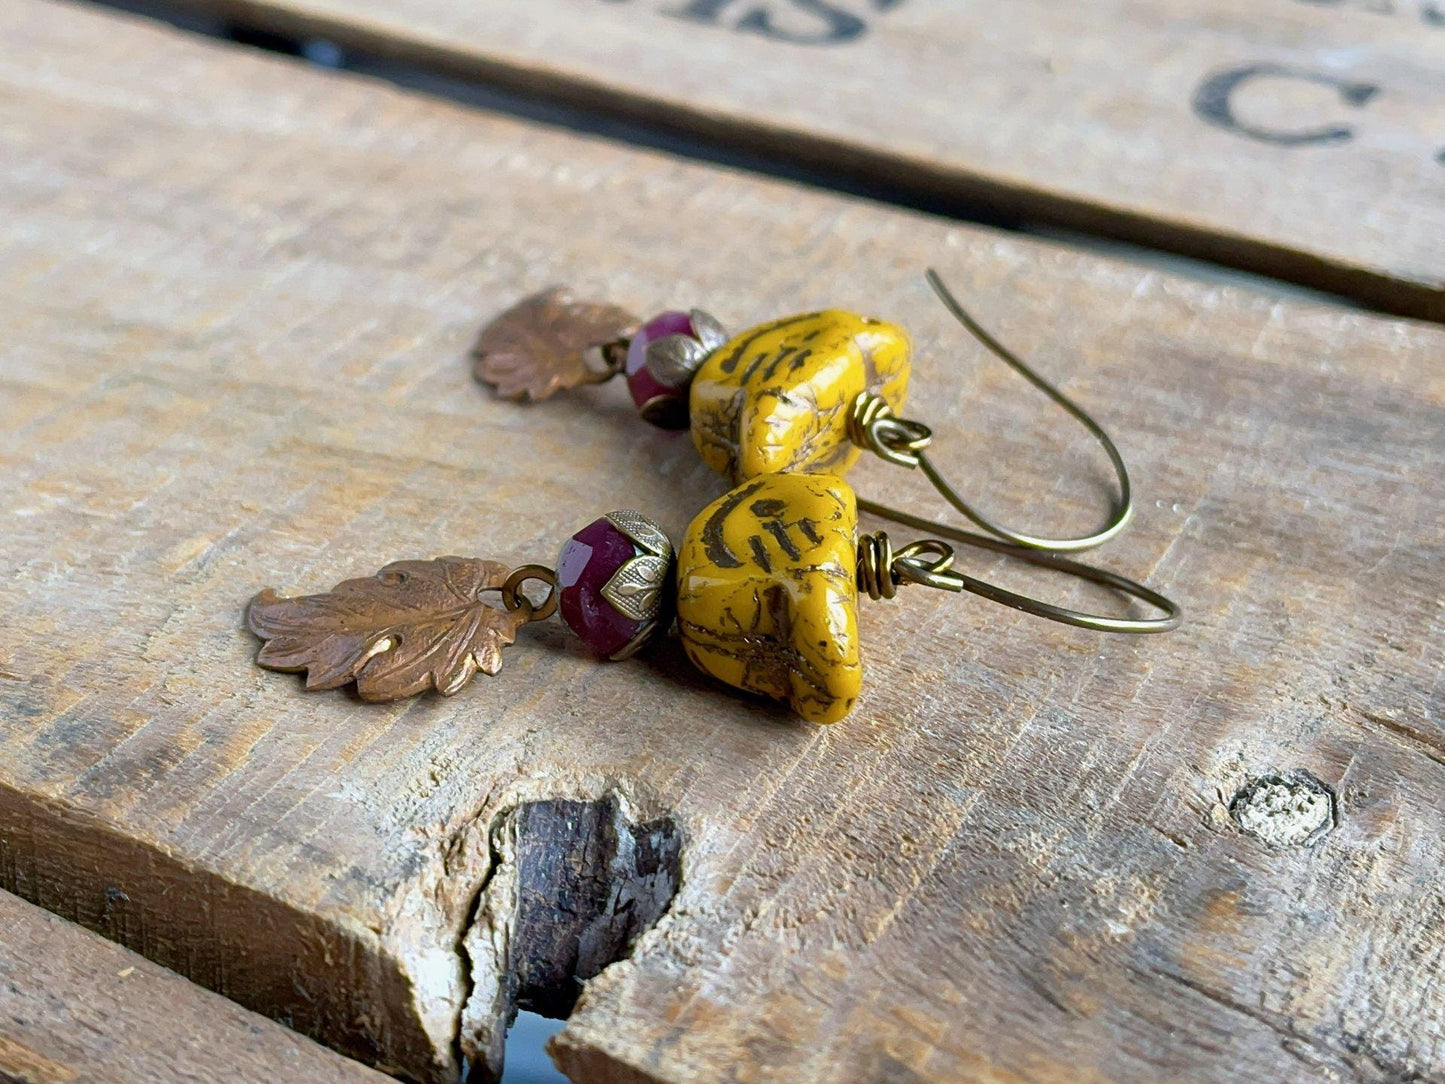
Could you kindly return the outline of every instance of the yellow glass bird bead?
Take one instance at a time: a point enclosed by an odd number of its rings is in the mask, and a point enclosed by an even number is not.
[[[737,688],[786,701],[804,720],[833,724],[850,712],[861,690],[862,675],[857,628],[856,499],[847,483],[832,474],[764,474],[746,481],[705,508],[691,523],[680,551],[677,608],[679,631],[688,656],[704,671]]]
[[[785,471],[843,474],[856,460],[861,450],[848,439],[848,415],[856,397],[867,390],[883,397],[895,411],[901,411],[906,395],[911,350],[907,333],[897,325],[839,310],[830,310],[785,318],[747,331],[712,351],[692,378],[690,397],[691,432],[697,449],[709,465],[734,481]]]

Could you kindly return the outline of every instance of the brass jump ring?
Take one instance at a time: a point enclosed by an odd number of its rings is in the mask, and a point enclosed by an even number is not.
[[[557,578],[554,570],[539,564],[527,564],[513,570],[502,585],[501,592],[502,600],[509,611],[525,610],[527,621],[541,621],[551,616],[556,611],[558,604]],[[522,585],[533,580],[545,583],[549,591],[540,605],[535,604],[520,591]]]

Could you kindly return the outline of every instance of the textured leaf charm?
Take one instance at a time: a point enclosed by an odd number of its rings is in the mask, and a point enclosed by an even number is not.
[[[283,599],[267,588],[253,600],[247,612],[250,630],[267,641],[256,658],[262,667],[288,672],[307,671],[307,689],[332,689],[355,680],[360,697],[369,701],[393,701],[434,688],[446,697],[457,693],[478,670],[494,675],[500,668],[502,647],[515,641],[516,629],[527,621],[525,613],[480,601],[481,593],[501,589],[511,569],[501,563],[449,556],[427,561],[402,561],[389,564],[373,577],[346,580],[324,594]]]
[[[621,363],[602,356],[608,346],[625,340],[637,323],[636,317],[621,308],[607,304],[575,301],[563,288],[553,288],[523,300],[486,326],[473,350],[475,376],[507,398],[539,401],[581,384],[603,382],[617,372]]]

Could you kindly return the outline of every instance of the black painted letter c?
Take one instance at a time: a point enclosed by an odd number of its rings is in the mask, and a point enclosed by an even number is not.
[[[1348,81],[1325,74],[1279,64],[1261,63],[1223,70],[1208,77],[1194,94],[1193,105],[1196,114],[1209,123],[1226,130],[1269,144],[1287,146],[1343,142],[1353,138],[1354,128],[1341,125],[1325,125],[1311,130],[1279,131],[1243,123],[1233,114],[1232,97],[1242,85],[1259,78],[1294,79],[1334,88],[1346,104],[1356,107],[1364,106],[1382,89],[1377,85]]]

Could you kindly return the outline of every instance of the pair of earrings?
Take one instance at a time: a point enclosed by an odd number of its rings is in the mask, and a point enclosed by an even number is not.
[[[931,270],[927,280],[952,315],[985,346],[1081,423],[1106,450],[1121,488],[1110,520],[1100,531],[1078,538],[1045,538],[1012,531],[982,515],[951,486],[927,455],[933,435],[924,424],[900,417],[910,378],[910,339],[894,324],[835,310],[784,318],[731,337],[706,312],[668,312],[642,323],[615,306],[576,302],[559,289],[525,300],[485,328],[475,350],[477,377],[508,398],[541,400],[566,389],[623,375],[643,418],[664,427],[688,427],[700,456],[735,486],[696,515],[676,555],[664,531],[638,511],[615,511],[593,521],[563,543],[555,568],[452,557],[390,564],[373,577],[345,581],[325,594],[288,599],[263,591],[248,608],[248,626],[266,641],[256,660],[269,669],[307,672],[307,689],[335,688],[354,681],[362,699],[385,701],[435,689],[446,696],[458,692],[478,670],[494,674],[521,626],[557,613],[598,658],[623,660],[675,622],[688,657],[702,670],[739,689],[780,700],[809,722],[836,723],[854,707],[863,683],[857,612],[859,598],[892,599],[904,583],[974,593],[1028,613],[1097,631],[1150,634],[1176,628],[1182,618],[1176,604],[1139,583],[1063,556],[1102,544],[1124,528],[1132,510],[1128,472],[1113,441],[1091,417],[977,324]],[[997,587],[954,570],[951,541],[976,546],[1089,580],[1154,606],[1161,617],[1109,617],[1070,610]],[[866,449],[890,463],[922,471],[952,506],[986,533],[970,532],[857,498],[843,476]],[[886,533],[857,534],[860,509],[936,535],[895,550]]]

